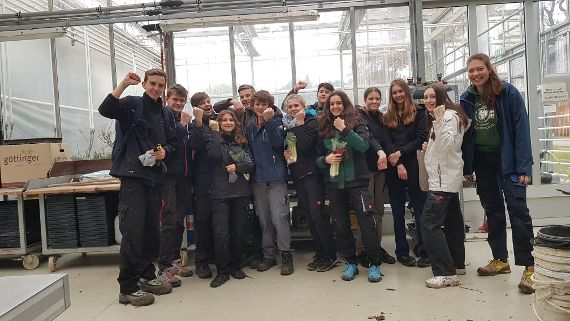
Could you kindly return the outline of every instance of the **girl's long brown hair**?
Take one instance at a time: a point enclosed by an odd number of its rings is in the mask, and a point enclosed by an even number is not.
[[[406,126],[414,122],[416,113],[416,108],[413,102],[411,91],[407,83],[402,79],[398,78],[393,81],[390,85],[389,90],[389,101],[388,105],[387,110],[382,117],[384,124],[390,128],[397,128],[399,120],[400,117]],[[405,99],[402,110],[399,110],[398,105],[393,99],[392,90],[393,86],[399,86],[404,90],[405,94]]]
[[[433,83],[427,88],[431,88],[434,90],[436,97],[436,106],[444,105],[446,109],[450,109],[455,111],[458,113],[461,123],[463,127],[468,127],[468,118],[461,106],[451,101],[443,84],[439,83]]]
[[[482,92],[480,92],[481,98],[486,105],[488,109],[494,109],[495,107],[496,96],[498,96],[502,89],[502,82],[497,73],[495,68],[491,63],[490,58],[485,54],[481,53],[477,53],[469,57],[467,61],[467,65],[474,60],[481,60],[486,66],[489,71],[489,77],[488,81],[484,84]]]
[[[339,117],[345,120],[345,125],[353,130],[356,125],[359,117],[358,112],[352,103],[347,95],[342,91],[338,90],[330,93],[326,100],[324,108],[324,112],[320,115],[318,119],[319,125],[319,135],[328,138],[334,136],[334,132],[335,128],[333,124],[336,117],[330,112],[330,101],[331,97],[335,96],[339,96],[343,104],[344,109]]]
[[[247,140],[245,136],[241,127],[241,124],[236,115],[233,111],[229,110],[222,110],[218,115],[216,120],[220,125],[221,128],[221,121],[223,116],[227,114],[230,114],[235,123],[235,127],[231,134],[231,135],[237,143],[243,146],[247,146]],[[220,132],[222,132],[220,127]]]

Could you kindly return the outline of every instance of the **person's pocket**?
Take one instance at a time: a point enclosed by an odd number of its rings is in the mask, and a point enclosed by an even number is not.
[[[364,213],[374,213],[375,210],[374,205],[374,200],[372,195],[369,191],[365,190],[361,190],[363,191],[360,191],[361,203],[362,209]]]

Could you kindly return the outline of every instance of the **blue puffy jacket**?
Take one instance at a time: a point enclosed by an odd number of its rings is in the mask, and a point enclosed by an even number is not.
[[[500,94],[496,97],[495,108],[497,115],[497,126],[500,138],[500,149],[502,165],[502,170],[504,175],[522,175],[531,176],[533,163],[531,145],[529,119],[523,98],[517,88],[507,82],[503,82],[503,88]],[[473,164],[475,149],[475,133],[474,126],[470,126],[464,137],[462,148],[464,167],[463,171],[464,175],[469,175],[473,173]],[[475,114],[475,96],[467,91],[462,94],[460,102],[463,109],[469,118],[473,121]]]
[[[284,158],[284,140],[285,136],[282,121],[283,115],[274,105],[275,116],[267,122],[265,122],[258,128],[255,122],[250,123],[245,127],[246,136],[255,166],[255,171],[253,177],[253,182],[269,182],[284,181],[287,176],[287,169],[286,162]]]

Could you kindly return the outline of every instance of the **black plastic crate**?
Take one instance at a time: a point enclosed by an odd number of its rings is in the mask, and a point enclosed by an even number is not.
[[[100,194],[85,194],[76,196],[77,211],[80,241],[81,247],[90,247],[107,246],[115,244],[114,231],[114,219],[116,215],[118,198],[118,193],[114,192]]]
[[[78,221],[76,213],[76,203],[75,196],[71,195],[48,195],[45,200],[46,212],[47,240],[48,246],[49,248],[60,249],[75,248],[79,247],[79,234]]]

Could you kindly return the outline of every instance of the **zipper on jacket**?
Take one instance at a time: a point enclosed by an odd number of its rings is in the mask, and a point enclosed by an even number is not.
[[[438,169],[439,183],[439,187],[442,187],[442,183],[441,174],[440,164],[438,164]]]

